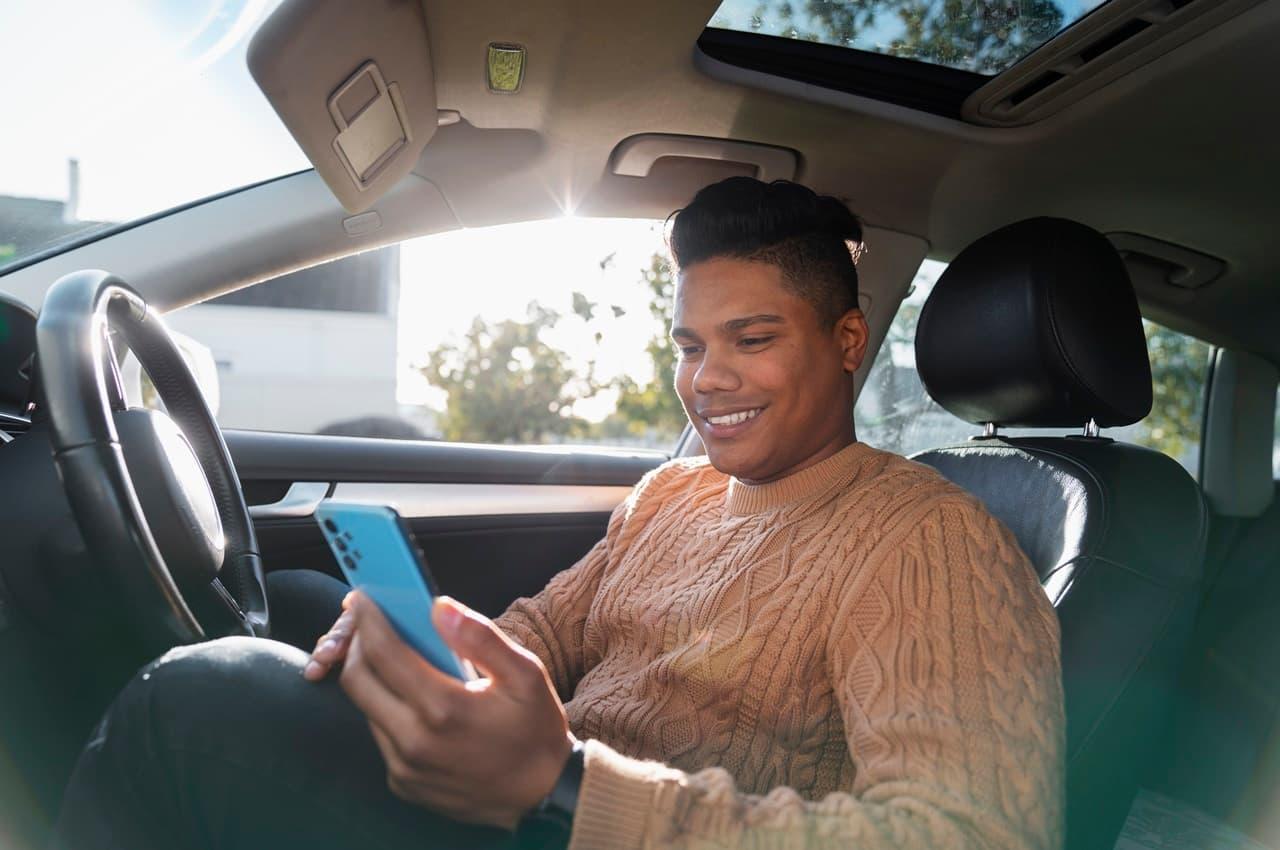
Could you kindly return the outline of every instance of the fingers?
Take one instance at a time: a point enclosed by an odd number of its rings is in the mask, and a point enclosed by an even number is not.
[[[391,776],[406,785],[420,780],[422,770],[429,772],[441,769],[439,735],[447,734],[449,726],[457,721],[459,716],[447,693],[436,694],[424,693],[419,680],[417,689],[407,693],[399,691],[383,679],[373,663],[374,653],[368,645],[369,628],[361,628],[352,642],[351,656],[341,675],[340,684],[348,696],[366,717]],[[419,661],[428,672],[435,672],[428,664]],[[451,677],[435,674],[451,682]]]
[[[339,679],[340,685],[354,705],[364,713],[369,722],[377,727],[393,740],[409,740],[415,738],[418,725],[412,709],[378,677],[368,664],[363,649],[364,636],[358,633],[352,641],[348,663],[344,666]]]
[[[465,688],[462,683],[434,667],[403,641],[375,603],[362,596],[353,608],[362,649],[361,660],[388,690],[409,706],[428,724],[437,729],[447,728],[456,720]]]
[[[342,661],[347,655],[354,624],[354,616],[344,599],[344,611],[338,618],[328,632],[320,637],[303,672],[304,678],[310,681],[318,681],[327,676],[332,667]]]
[[[486,672],[491,678],[515,685],[528,684],[545,678],[539,663],[535,657],[509,639],[492,621],[449,597],[439,597],[433,606],[432,614],[434,622],[443,639],[461,656],[471,661]]]

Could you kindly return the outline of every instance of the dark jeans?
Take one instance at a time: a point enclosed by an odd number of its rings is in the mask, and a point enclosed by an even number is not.
[[[309,650],[336,617],[346,586],[319,573],[272,575],[269,589],[274,629],[297,645],[250,638],[228,638],[173,650],[142,669],[118,696],[85,747],[65,797],[53,845],[64,850],[179,848],[421,848],[504,847],[513,844],[505,831],[460,824],[397,799],[387,788],[385,768],[363,716],[347,699],[333,678],[321,684],[307,683],[300,674]]]

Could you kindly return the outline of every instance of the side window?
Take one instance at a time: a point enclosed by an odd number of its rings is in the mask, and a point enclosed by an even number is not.
[[[1275,439],[1273,451],[1273,477],[1280,481],[1280,388],[1277,391],[1277,402],[1275,418]]]
[[[860,440],[905,455],[963,440],[977,433],[976,427],[949,414],[928,397],[915,370],[914,337],[920,309],[946,264],[925,260],[888,331],[858,399],[855,415]],[[1136,425],[1106,429],[1105,435],[1157,449],[1177,460],[1195,476],[1198,472],[1204,390],[1208,374],[1211,347],[1207,343],[1145,319],[1143,323],[1153,374],[1153,405],[1151,413]],[[1001,429],[1007,436],[1079,433],[1079,429]],[[1280,471],[1280,450],[1278,446],[1276,467]]]
[[[910,455],[922,450],[962,440],[975,433],[973,426],[953,416],[936,404],[926,393],[916,370],[914,342],[917,322],[923,305],[946,264],[931,260],[924,260],[888,330],[858,397],[855,409],[855,422],[859,439],[874,446],[903,455]]]
[[[671,312],[672,285],[659,221],[566,219],[465,230],[429,236],[293,273],[167,315],[170,327],[206,349],[216,365],[220,424],[226,428],[511,444],[574,443],[672,449],[686,421],[672,386],[674,356],[666,337]]]

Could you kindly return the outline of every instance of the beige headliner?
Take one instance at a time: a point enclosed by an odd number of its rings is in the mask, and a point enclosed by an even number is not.
[[[901,108],[794,84],[772,85],[789,93],[753,87],[761,81],[696,54],[695,41],[719,0],[470,2],[428,0],[424,5],[431,37],[440,109],[456,109],[476,128],[502,128],[512,134],[493,157],[518,149],[528,165],[487,180],[482,168],[462,169],[445,154],[442,136],[475,133],[464,125],[442,128],[416,170],[439,185],[464,224],[503,220],[548,194],[601,214],[664,215],[685,198],[647,188],[645,198],[623,198],[616,184],[627,179],[605,175],[609,154],[620,140],[640,132],[664,132],[733,138],[793,148],[801,153],[799,179],[818,190],[844,196],[869,223],[927,238],[933,257],[948,258],[970,241],[1003,224],[1034,215],[1066,215],[1106,232],[1132,231],[1208,253],[1228,262],[1227,275],[1197,293],[1157,286],[1140,293],[1149,315],[1204,336],[1280,359],[1280,338],[1270,327],[1280,313],[1280,288],[1272,284],[1280,265],[1269,229],[1280,213],[1276,44],[1280,43],[1280,0],[1268,0],[1048,119],[1019,129],[982,129]],[[481,72],[485,46],[491,41],[521,42],[530,52],[524,87],[515,97],[489,94]]]

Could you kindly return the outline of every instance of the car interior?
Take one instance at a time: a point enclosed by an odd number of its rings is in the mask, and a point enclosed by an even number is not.
[[[732,175],[793,180],[846,201],[867,225],[858,274],[872,352],[892,346],[891,327],[926,261],[947,264],[921,307],[909,364],[935,405],[963,421],[965,439],[936,443],[913,456],[977,496],[1019,539],[1060,617],[1067,716],[1067,847],[1280,847],[1280,617],[1280,511],[1275,468],[1280,256],[1265,231],[1280,215],[1279,100],[1265,93],[1275,76],[1280,0],[1052,0],[1052,26],[1031,27],[1031,3],[964,3],[970,53],[943,60],[849,37],[808,37],[789,22],[817,20],[832,6],[873,35],[897,14],[940,15],[945,3],[875,0],[772,5],[698,0],[635,3],[282,0],[246,34],[246,71],[310,167],[0,258],[0,533],[7,542],[0,577],[0,846],[42,847],[78,751],[112,697],[140,665],[169,647],[229,634],[270,635],[265,575],[303,568],[339,575],[313,514],[326,497],[396,505],[444,591],[490,616],[542,587],[601,538],[611,511],[649,469],[701,449],[690,430],[664,450],[336,436],[220,427],[192,364],[160,317],[318,265],[434,234],[566,217],[664,220],[703,186]],[[1152,372],[1171,363],[1143,337],[1150,321],[1207,345],[1206,378],[1193,407],[1200,447],[1191,466],[1120,433],[1163,402]],[[147,374],[163,407],[132,404],[120,375],[128,351]],[[863,389],[876,358],[870,353],[853,379]],[[41,134],[17,115],[7,132]]]

